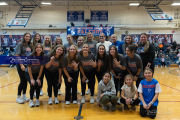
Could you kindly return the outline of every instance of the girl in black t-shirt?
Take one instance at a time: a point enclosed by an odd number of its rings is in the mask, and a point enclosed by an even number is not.
[[[94,95],[95,79],[95,69],[97,65],[96,61],[94,56],[89,49],[89,47],[87,43],[85,43],[84,45],[83,43],[82,50],[81,49],[80,54],[78,58],[80,61],[79,67],[81,72],[80,76],[81,78],[82,95],[81,103],[85,103],[85,93],[86,87],[86,83],[87,81],[90,89],[91,94],[90,103],[93,104],[94,102]]]
[[[41,80],[40,79],[44,66],[41,60],[42,59],[44,58],[38,58],[40,59],[36,58],[40,61],[32,61],[31,64],[28,64],[28,68],[26,68],[25,73],[27,79],[30,84],[30,97],[29,106],[31,107],[38,106],[40,105],[39,98],[41,84]],[[36,56],[41,57],[39,56],[43,57],[44,56],[43,47],[41,44],[42,43],[37,43],[34,48],[34,50],[32,54],[30,55],[31,57]],[[33,98],[34,90],[36,90],[36,101],[34,106]]]
[[[66,87],[65,92],[66,92],[65,95],[66,104],[69,105],[70,103],[71,98],[71,94],[70,92],[72,88],[72,98],[73,104],[77,104],[77,83],[79,74],[78,65],[79,63],[77,55],[78,53],[77,49],[75,45],[71,45],[68,51],[66,56],[64,57],[63,64],[62,63],[63,70],[65,74],[64,78]]]
[[[55,104],[58,104],[59,102],[58,98],[57,97],[58,89],[57,85],[58,87],[58,81],[61,85],[62,79],[61,81],[62,67],[62,62],[64,54],[64,47],[61,45],[56,46],[51,52],[50,52],[47,64],[45,66],[46,70],[45,68],[45,74],[48,84],[48,93],[49,97],[48,104],[52,105],[53,104],[52,95],[52,87],[54,88]]]
[[[98,82],[99,83],[102,79],[104,73],[110,70],[107,68],[109,68],[108,61],[108,55],[106,54],[106,50],[104,45],[99,45],[98,48],[97,57],[96,55],[97,66],[97,70],[96,68],[97,72],[96,75]]]

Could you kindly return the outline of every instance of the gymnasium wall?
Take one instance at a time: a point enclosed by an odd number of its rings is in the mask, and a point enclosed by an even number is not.
[[[66,36],[66,26],[70,26],[70,22],[67,22],[67,11],[74,10],[84,10],[85,14],[84,12],[85,19],[90,19],[90,11],[93,10],[108,10],[108,22],[92,22],[91,24],[98,26],[102,23],[103,25],[107,24],[110,26],[115,26],[115,32],[118,36],[119,41],[121,38],[121,34],[124,34],[128,29],[129,34],[138,34],[144,32],[148,33],[150,29],[151,30],[153,34],[171,34],[173,29],[175,32],[173,36],[173,40],[176,40],[179,44],[180,42],[180,32],[175,25],[176,21],[175,19],[173,23],[168,23],[168,21],[156,21],[154,22],[147,12],[146,12],[144,8],[140,7],[139,9],[136,5],[136,7],[124,6],[90,6],[88,10],[86,6],[42,6],[42,9],[41,9],[37,7],[33,13],[26,27],[22,27],[18,28],[12,27],[11,28],[7,27],[0,28],[0,35],[2,35],[3,31],[7,31],[7,34],[23,34],[24,32],[28,32],[33,33],[34,30],[41,34],[60,34],[60,30],[65,32],[61,36],[64,40]],[[0,9],[3,13],[3,18],[0,18],[0,26],[2,23],[5,27],[9,21],[15,17],[16,14],[20,7],[16,6],[1,6]],[[179,7],[165,6],[160,6],[161,9],[166,13],[173,17],[175,12],[179,9]],[[84,22],[74,22],[76,26],[83,26]],[[53,26],[52,28],[48,28],[51,23]]]

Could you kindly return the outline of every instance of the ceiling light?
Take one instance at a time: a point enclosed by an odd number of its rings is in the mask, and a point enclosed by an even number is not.
[[[140,4],[138,3],[131,3],[128,5],[133,6],[138,6]]]
[[[180,3],[173,3],[170,5],[180,5]]]
[[[8,4],[4,2],[0,2],[0,5],[8,5]]]
[[[40,4],[51,5],[51,3],[43,2]]]

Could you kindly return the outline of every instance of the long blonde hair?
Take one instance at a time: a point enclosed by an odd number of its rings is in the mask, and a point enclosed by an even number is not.
[[[126,81],[126,78],[129,77],[132,79],[131,88],[131,92],[134,93],[135,93],[135,87],[133,83],[133,76],[129,74],[128,74],[124,77],[124,81]]]
[[[70,48],[73,46],[74,48],[75,46],[76,52],[73,59],[75,62],[78,62],[78,58],[77,57],[78,51],[77,47],[73,44],[69,47],[68,53],[67,51],[67,56],[66,56],[69,64],[71,64],[70,52]]]
[[[44,38],[43,44],[43,48],[45,48],[45,42],[47,37],[51,38],[50,39],[49,47],[51,51],[52,49],[52,44],[51,37],[48,35],[47,34]]]
[[[52,49],[56,48],[54,47],[58,45],[63,45],[62,38],[60,37],[56,37],[55,42],[52,48]],[[60,44],[57,44],[57,39],[60,38],[61,42]]]

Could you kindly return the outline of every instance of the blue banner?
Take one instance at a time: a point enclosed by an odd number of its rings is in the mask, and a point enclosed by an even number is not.
[[[67,11],[67,21],[70,22],[79,22],[82,21],[80,22],[84,21],[84,11]]]
[[[46,56],[0,56],[0,64],[35,64],[33,65],[38,64],[40,63],[41,64],[46,64],[48,62],[49,58]]]
[[[99,14],[100,14],[99,21],[103,21],[107,22],[108,20],[108,11],[100,11]]]
[[[103,11],[91,11],[91,21],[95,21],[108,22],[108,11],[107,10],[105,11],[101,10]]]
[[[95,36],[99,36],[100,33],[103,33],[107,36],[112,36],[110,35],[114,34],[114,27],[67,27],[67,34],[71,34],[73,36],[86,36],[88,32],[90,32]]]

